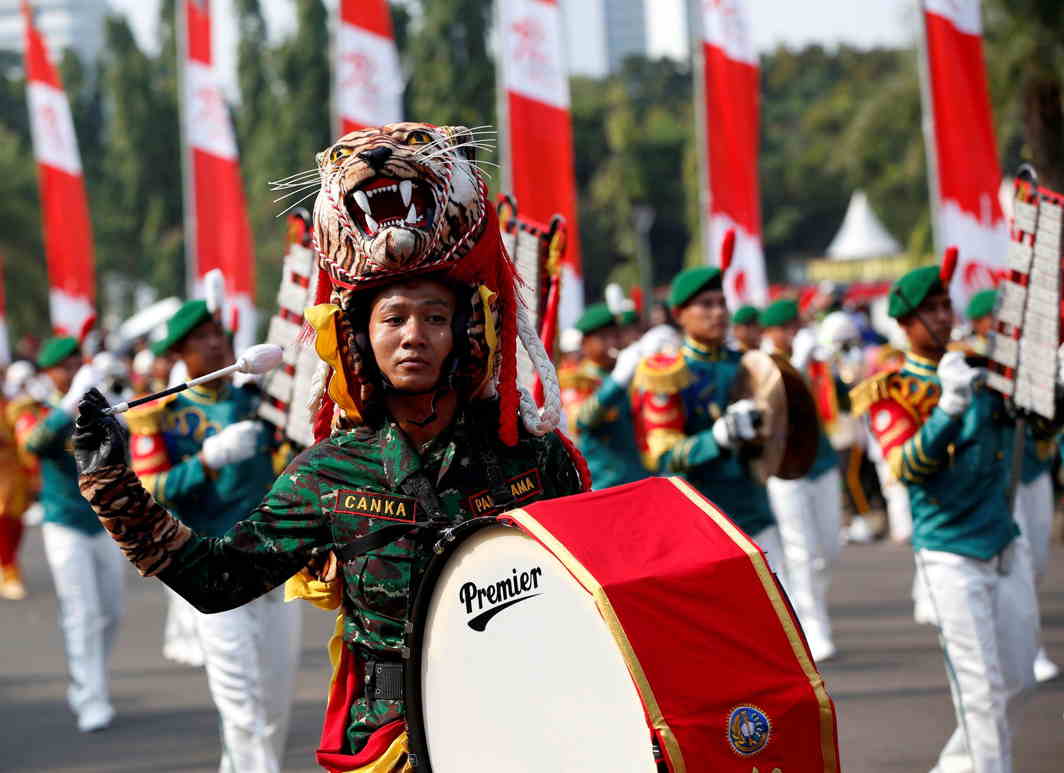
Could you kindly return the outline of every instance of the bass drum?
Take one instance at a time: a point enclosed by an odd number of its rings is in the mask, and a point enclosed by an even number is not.
[[[420,587],[413,615],[411,666],[406,669],[407,719],[413,770],[437,773],[520,773],[610,771],[614,773],[654,773],[658,770],[645,710],[616,642],[590,594],[549,551],[528,535],[493,518],[474,519],[448,533],[441,553],[434,558]]]

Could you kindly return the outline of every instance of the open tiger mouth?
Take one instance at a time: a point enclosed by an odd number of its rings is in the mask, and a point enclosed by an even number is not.
[[[365,182],[345,195],[345,206],[353,221],[367,237],[374,237],[384,228],[398,226],[420,229],[427,229],[433,224],[435,213],[435,201],[430,187],[421,181],[377,176]]]

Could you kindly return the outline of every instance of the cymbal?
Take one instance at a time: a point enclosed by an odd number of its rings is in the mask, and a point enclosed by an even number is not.
[[[754,350],[745,353],[740,361],[738,374],[732,390],[731,400],[751,399],[761,413],[758,440],[745,447],[741,453],[746,460],[753,477],[763,483],[773,476],[785,479],[799,479],[809,472],[815,459],[819,436],[819,422],[813,397],[801,374],[782,356]]]

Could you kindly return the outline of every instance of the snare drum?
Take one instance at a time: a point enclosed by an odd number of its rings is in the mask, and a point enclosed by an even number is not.
[[[545,771],[653,773],[659,770],[809,773],[833,773],[839,769],[834,709],[785,598],[757,546],[683,480],[656,478],[624,486],[540,503],[493,518],[474,519],[444,534],[414,604],[410,667],[406,669],[406,705],[411,763],[415,770],[437,773],[541,773]]]

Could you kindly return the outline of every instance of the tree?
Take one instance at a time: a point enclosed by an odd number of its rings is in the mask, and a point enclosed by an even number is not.
[[[495,67],[486,49],[492,12],[492,0],[422,0],[404,57],[412,76],[406,92],[406,113],[411,119],[441,125],[477,126],[495,123]]]
[[[1041,183],[1057,191],[1064,191],[1064,17],[1058,0],[988,0],[984,3],[986,56],[998,122],[999,145],[1005,149],[1006,172],[1020,160],[1030,161],[1037,169]]]
[[[181,293],[184,287],[180,146],[175,81],[168,76],[174,71],[171,64],[149,59],[137,46],[125,17],[110,17],[104,24],[108,57],[103,66],[102,87],[109,113],[101,162],[101,178],[92,186],[98,193],[91,202],[96,229],[98,273],[137,283],[148,283],[164,294]],[[117,310],[122,316],[132,310],[132,296],[126,296],[124,309]]]

